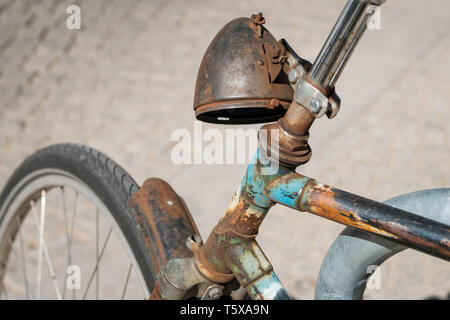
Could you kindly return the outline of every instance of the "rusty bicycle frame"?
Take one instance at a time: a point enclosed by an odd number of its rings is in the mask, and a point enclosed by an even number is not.
[[[234,278],[252,299],[290,299],[289,295],[274,272],[272,266],[255,239],[261,224],[271,207],[278,203],[296,210],[308,212],[361,230],[394,240],[406,246],[446,260],[450,260],[450,227],[439,222],[337,189],[295,172],[295,168],[309,160],[310,150],[305,141],[308,136],[308,130],[316,118],[327,112],[335,113],[333,106],[334,86],[344,66],[365,29],[370,12],[369,7],[382,4],[383,0],[349,0],[315,62],[308,67],[292,52],[287,53],[291,69],[301,76],[289,73],[294,87],[294,99],[285,115],[276,123],[263,126],[259,136],[259,148],[224,215],[203,244],[182,200],[177,196],[178,206],[170,206],[158,198],[162,195],[171,196],[176,194],[169,186],[153,179],[148,180],[130,202],[138,218],[145,216],[151,221],[145,239],[156,248],[153,252],[154,272],[158,275],[150,299],[183,299],[193,296],[196,287],[203,298],[217,298]],[[158,230],[158,225],[162,221],[172,229]],[[155,238],[163,233],[169,244],[162,242]],[[323,97],[327,103],[320,108],[313,108],[321,105]],[[186,247],[184,239],[188,239]],[[182,219],[187,215],[189,219]]]

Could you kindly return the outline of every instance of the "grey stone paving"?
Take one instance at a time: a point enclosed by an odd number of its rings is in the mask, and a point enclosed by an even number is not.
[[[104,0],[100,1],[0,0],[0,185],[4,184],[14,168],[28,155],[38,148],[57,142],[78,142],[100,149],[121,164],[140,184],[149,176],[157,176],[169,181],[188,204],[204,238],[223,212],[243,174],[244,166],[176,166],[170,162],[170,151],[174,144],[170,139],[171,131],[181,127],[193,129],[192,101],[197,69],[205,49],[218,30],[231,19],[260,11],[265,13],[268,28],[278,38],[284,37],[305,58],[313,61],[346,1],[308,1],[304,0],[272,1],[174,1],[134,1]],[[450,6],[448,1],[397,0],[388,2],[382,9],[382,29],[367,31],[336,88],[342,99],[341,113],[334,119],[317,121],[311,131],[312,160],[298,171],[325,183],[381,201],[406,192],[450,185],[449,142],[450,94],[449,63],[450,42],[448,13]],[[259,240],[286,287],[298,298],[312,299],[318,268],[327,248],[343,227],[316,217],[284,208],[274,208],[261,228]],[[369,291],[369,298],[422,298],[432,295],[444,297],[450,292],[449,264],[408,250],[382,267],[382,289]],[[82,30],[67,30],[65,23],[67,5],[79,3],[82,11]]]

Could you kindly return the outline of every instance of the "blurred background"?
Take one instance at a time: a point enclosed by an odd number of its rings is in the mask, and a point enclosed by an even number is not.
[[[174,165],[169,155],[176,142],[170,140],[171,133],[178,128],[193,129],[194,119],[192,104],[197,68],[209,43],[222,26],[232,19],[263,11],[267,21],[265,25],[277,39],[285,38],[302,57],[314,61],[346,1],[342,0],[231,1],[107,0],[90,1],[30,0],[0,0],[0,186],[4,185],[14,169],[36,149],[58,142],[77,142],[96,148],[116,160],[141,184],[146,178],[156,176],[168,181],[187,203],[204,240],[223,213],[245,171],[244,165]],[[337,91],[342,100],[340,113],[332,121],[324,117],[316,122],[310,132],[313,155],[311,161],[296,171],[325,183],[379,201],[417,190],[450,186],[450,67],[450,1],[389,0],[381,8],[381,29],[366,32],[337,84]],[[313,299],[316,276],[323,257],[343,226],[306,213],[300,213],[284,207],[274,207],[262,225],[258,239],[284,285],[297,299]],[[450,292],[450,270],[449,263],[408,249],[381,266],[381,288],[367,291],[366,297],[373,299],[399,299],[446,298]],[[81,7],[81,30],[68,30],[66,7],[75,3]],[[227,127],[203,124],[203,128],[219,127],[222,131]]]

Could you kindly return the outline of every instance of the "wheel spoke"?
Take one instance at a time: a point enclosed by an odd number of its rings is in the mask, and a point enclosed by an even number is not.
[[[39,238],[38,261],[38,267],[37,280],[36,299],[38,300],[40,299],[42,274],[42,270],[43,250],[44,252],[43,247],[45,227],[45,202],[46,198],[45,194],[45,190],[41,190],[41,197],[40,201],[41,201],[40,223],[38,231],[39,231]],[[32,202],[32,206],[34,207],[34,202]]]
[[[54,270],[52,261],[51,260],[47,244],[42,231],[42,238],[40,238],[40,251],[41,249],[41,245],[49,270],[49,271],[55,291],[58,300],[62,300],[62,297],[60,293],[59,287]],[[42,213],[41,216],[41,224],[39,224],[39,222],[37,212],[35,205],[33,201],[30,201],[31,205],[36,227],[40,233],[41,235],[41,230],[43,229],[42,224]],[[39,273],[42,274],[42,266],[41,268],[42,261],[40,261],[38,267]],[[44,210],[44,220],[45,218],[45,208]],[[42,211],[42,207],[41,205],[41,209]]]
[[[110,238],[110,236],[112,232],[112,226],[109,231],[105,241],[102,247],[102,249],[98,258],[96,262],[96,264],[92,273],[89,279],[89,281],[82,298],[83,300],[85,299],[91,284],[93,279],[96,274],[97,273],[99,264],[102,258],[106,247]]]
[[[23,273],[24,282],[26,289],[26,296],[28,301],[31,297],[30,288],[27,273],[26,263],[25,259],[24,248],[23,238],[21,230],[21,223],[19,217],[17,217],[18,230],[20,249],[20,256],[22,273]]]
[[[72,265],[72,257],[71,255],[72,251],[73,239],[74,229],[76,217],[77,209],[76,211],[77,206],[77,202],[79,194],[80,193],[76,192],[75,195],[73,206],[72,220],[71,223],[70,237],[69,256],[69,265]],[[73,290],[72,288],[72,296],[75,301],[76,299],[76,290]]]
[[[63,212],[64,222],[64,227],[66,238],[68,255],[67,260],[66,266],[64,272],[64,281],[62,297],[63,301],[65,298],[66,288],[66,284],[68,275],[66,271],[68,266],[71,264],[70,242],[69,224],[67,210],[65,193],[65,189],[63,185],[60,187],[62,199]]]
[[[126,281],[124,286],[121,298],[121,300],[123,300],[125,296],[127,288],[131,273],[132,269],[132,264],[130,264],[129,269],[127,275]]]

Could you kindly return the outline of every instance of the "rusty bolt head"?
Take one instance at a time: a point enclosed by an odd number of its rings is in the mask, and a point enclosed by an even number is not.
[[[270,109],[274,109],[274,108],[279,106],[280,103],[278,99],[274,98],[272,98],[269,102],[267,107]]]
[[[261,25],[265,23],[266,21],[264,17],[263,18],[263,13],[259,12],[258,14],[252,14],[251,17],[252,21],[257,25]]]

